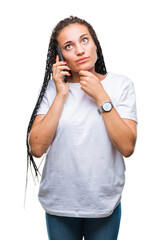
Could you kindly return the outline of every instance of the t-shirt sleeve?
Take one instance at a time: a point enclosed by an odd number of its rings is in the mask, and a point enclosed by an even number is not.
[[[45,114],[48,112],[50,105],[49,107],[49,103],[47,93],[47,89],[46,92],[44,94],[43,98],[39,107],[37,111],[37,115],[41,114]]]
[[[137,113],[136,104],[136,97],[134,85],[132,81],[128,79],[127,78],[123,87],[122,93],[121,93],[119,101],[117,106],[117,110],[119,114],[121,117],[122,118],[130,119],[136,121],[138,123]]]

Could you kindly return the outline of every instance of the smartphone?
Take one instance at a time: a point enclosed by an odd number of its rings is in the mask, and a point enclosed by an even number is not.
[[[62,61],[64,61],[63,54],[62,56],[61,50],[58,44],[57,48],[57,52],[59,56],[59,60]],[[67,81],[68,83],[68,76],[64,75],[66,76],[63,76],[65,84]],[[63,70],[66,71],[68,70]]]

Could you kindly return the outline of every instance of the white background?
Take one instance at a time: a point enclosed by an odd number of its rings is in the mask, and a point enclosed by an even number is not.
[[[164,175],[163,138],[164,132],[163,95],[164,89],[162,83],[164,79],[164,36],[163,32],[164,10],[162,0],[126,0],[76,1],[70,0],[54,1],[48,0],[8,1],[1,1],[0,12],[0,32],[1,36],[0,53],[0,87],[1,121],[0,128],[1,154],[0,183],[1,231],[0,235],[1,239],[46,240],[47,236],[44,212],[37,198],[38,187],[35,187],[30,176],[26,201],[26,206],[24,210],[24,198],[26,167],[26,131],[30,116],[32,112],[40,86],[43,81],[48,45],[52,29],[63,18],[73,15],[83,18],[93,25],[102,46],[106,65],[108,71],[124,75],[130,78],[134,83],[137,95],[138,123],[138,138],[135,153],[130,158],[126,159],[126,184],[123,192],[122,203],[122,218],[119,236],[118,240],[164,239],[163,223],[164,207]]]

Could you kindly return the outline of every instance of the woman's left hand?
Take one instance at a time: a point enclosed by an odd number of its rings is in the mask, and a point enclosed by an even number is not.
[[[100,81],[97,76],[96,76],[92,73],[88,71],[82,70],[79,71],[80,79],[81,89],[97,101],[98,101],[98,98],[102,95],[106,94],[106,93]]]

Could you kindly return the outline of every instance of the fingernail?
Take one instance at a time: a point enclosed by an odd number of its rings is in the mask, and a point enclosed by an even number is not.
[[[68,62],[64,61],[62,62],[65,64]]]
[[[69,76],[71,76],[70,72],[69,74],[68,72]]]
[[[72,70],[70,69],[72,68],[68,67],[69,70]]]

